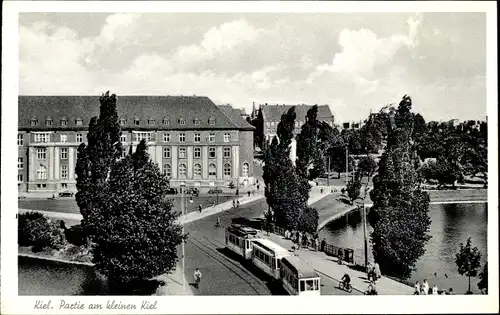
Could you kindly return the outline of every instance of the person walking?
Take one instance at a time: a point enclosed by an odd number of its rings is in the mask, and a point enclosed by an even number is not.
[[[252,196],[251,195],[250,189],[247,193],[248,197]]]
[[[438,295],[438,293],[439,289],[437,285],[435,284],[432,288],[432,295]]]
[[[429,282],[428,284],[427,279],[424,279],[423,286],[422,284],[422,289],[423,295],[428,295],[429,293]]]
[[[379,264],[376,262],[375,261],[374,268],[374,275],[375,279],[374,280],[375,282],[379,279],[381,278],[381,273]]]
[[[195,284],[194,285],[198,290],[199,288],[199,284],[201,280],[202,275],[200,270],[198,269],[200,268],[196,268],[195,272],[194,273]]]
[[[240,205],[240,201],[238,199],[237,201],[237,207],[241,206]]]
[[[373,266],[371,261],[370,261],[367,266],[366,273],[367,273],[367,277],[369,281],[373,280],[374,275],[373,274]]]
[[[417,281],[414,286],[415,289],[414,294],[415,295],[420,295],[420,292],[421,290],[419,281]]]
[[[233,208],[236,208],[236,201],[234,198],[232,204],[233,202]]]

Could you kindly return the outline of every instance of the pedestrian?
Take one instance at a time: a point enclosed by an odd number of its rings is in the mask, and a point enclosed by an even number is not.
[[[236,208],[236,201],[234,198],[232,204],[233,202],[233,208]]]
[[[237,201],[237,207],[241,206],[240,205],[240,201],[238,199]]]
[[[414,286],[415,289],[414,294],[415,295],[420,295],[420,292],[421,290],[419,281],[417,281]]]
[[[260,185],[257,185],[257,190],[260,190]]]
[[[422,289],[423,295],[428,295],[429,293],[429,282],[428,284],[427,279],[424,279],[423,286],[422,284]]]
[[[194,273],[195,282],[194,286],[198,289],[199,289],[199,284],[201,280],[202,275],[200,270],[198,269],[200,268],[196,268],[195,272]]]
[[[252,190],[252,195],[255,195],[255,190]]]
[[[236,196],[239,196],[239,189],[237,189],[236,192]]]
[[[446,292],[446,295],[453,295],[453,289],[451,288],[450,287],[448,292]]]
[[[438,286],[435,284],[432,288],[432,295],[438,295],[438,290],[439,292]]]
[[[324,252],[326,244],[326,240],[325,238],[321,241],[320,250],[320,251]]]
[[[202,211],[202,207],[201,203],[198,207],[199,213],[203,212]]]
[[[321,195],[322,194],[323,194],[324,191],[322,187],[320,190]]]
[[[381,272],[379,264],[376,262],[375,261],[374,268],[375,280],[373,281],[376,281],[381,278]]]
[[[247,192],[248,196],[249,198],[251,194],[251,192],[250,191]]]
[[[319,247],[319,238],[316,238],[315,241],[315,250],[318,251]]]
[[[213,207],[217,206],[216,205],[216,201],[213,201]]]
[[[373,276],[373,266],[371,261],[369,261],[367,266],[366,269],[366,270],[368,281],[371,281],[371,279]]]

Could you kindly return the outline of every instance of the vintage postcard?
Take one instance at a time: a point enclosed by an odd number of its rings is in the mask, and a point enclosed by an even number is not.
[[[497,75],[496,6],[494,2],[117,2],[53,2],[5,1],[3,14],[2,89],[1,307],[4,314],[227,313],[377,313],[498,312]]]

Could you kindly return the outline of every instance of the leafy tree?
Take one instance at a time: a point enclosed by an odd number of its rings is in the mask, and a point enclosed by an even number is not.
[[[368,179],[367,184],[370,178],[376,173],[378,165],[374,158],[371,156],[364,156],[366,157],[362,157],[358,163],[358,169],[362,177],[367,177]]]
[[[361,137],[360,130],[344,129],[343,129],[341,133],[344,143],[347,144],[348,150],[349,150],[349,154],[357,155],[363,153],[363,145],[361,141]]]
[[[100,98],[101,105],[99,118],[94,117],[90,122],[87,146],[80,145],[76,170],[77,176],[77,202],[83,217],[82,226],[93,247],[93,261],[97,269],[108,277],[112,285],[118,288],[130,287],[123,284],[146,280],[170,271],[175,267],[177,260],[177,247],[183,239],[180,226],[174,222],[179,214],[172,211],[172,206],[168,198],[169,183],[165,175],[161,174],[156,164],[149,160],[144,140],[140,142],[135,152],[121,159],[122,146],[119,141],[120,131],[117,121],[116,102],[115,94],[111,96],[107,93]]]
[[[466,244],[460,243],[460,247],[459,251],[456,255],[455,261],[460,275],[464,275],[468,277],[468,289],[467,293],[472,295],[471,289],[471,285],[470,281],[471,277],[476,277],[480,266],[481,253],[477,247],[472,247],[471,237],[469,237],[466,242]]]
[[[373,180],[373,188],[370,194],[373,204],[369,216],[370,224],[374,227],[371,236],[374,258],[379,263],[382,273],[399,277],[401,279],[407,279],[415,268],[415,264],[425,251],[425,245],[431,237],[428,233],[431,221],[428,214],[429,196],[424,192],[420,190],[420,180],[415,168],[415,156],[413,149],[411,136],[413,131],[413,115],[411,111],[412,102],[410,97],[405,95],[399,104],[397,111],[389,117],[386,122],[388,131],[387,142],[387,147],[378,164],[378,173]]]
[[[56,223],[52,222],[45,216],[36,212],[27,212],[29,213],[19,215],[19,222],[18,233],[19,237],[18,241],[20,246],[33,246],[33,251],[36,252],[41,251],[46,248],[55,249],[61,248],[65,243],[64,233],[63,232]]]
[[[361,176],[360,171],[356,172],[354,177],[353,180],[349,181],[346,188],[347,193],[349,198],[351,202],[351,204],[353,204],[355,200],[359,197],[361,189],[362,184],[361,183]]]
[[[312,234],[316,232],[318,227],[318,223],[319,217],[318,213],[316,209],[311,207],[305,207],[298,221],[298,229]]]
[[[254,145],[259,148],[264,149],[265,136],[264,135],[264,120],[263,116],[262,111],[263,110],[259,109],[256,118],[250,121],[249,122],[256,128],[254,131]]]
[[[29,225],[29,221],[34,221],[40,219],[47,220],[42,213],[30,211],[30,212],[23,213],[18,215],[18,244],[21,246],[32,246],[34,242],[34,236],[31,231]]]
[[[483,292],[487,294],[488,290],[488,263],[486,262],[484,266],[483,270],[479,275],[480,281],[478,284],[478,288]]]
[[[329,151],[329,154],[331,158],[330,162],[330,166],[332,170],[338,173],[338,178],[340,178],[340,173],[345,172],[346,170],[346,155],[345,146],[341,145],[337,145],[339,146],[332,146]],[[349,156],[348,159],[348,168],[349,170],[353,170],[355,166],[355,162],[353,157]]]

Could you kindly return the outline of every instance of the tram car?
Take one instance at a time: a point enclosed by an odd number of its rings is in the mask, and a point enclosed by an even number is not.
[[[320,278],[313,268],[303,260],[296,256],[290,256],[281,258],[281,280],[283,287],[290,295],[309,296],[320,296]]]
[[[257,239],[252,242],[253,249],[252,256],[252,264],[254,265],[273,278],[279,280],[281,276],[280,272],[281,266],[281,259],[284,257],[291,256],[288,250],[271,241],[267,239]]]
[[[226,229],[225,236],[225,243],[227,248],[234,252],[238,255],[248,260],[252,258],[252,242],[255,238],[258,232],[252,228],[245,226],[234,224]]]

